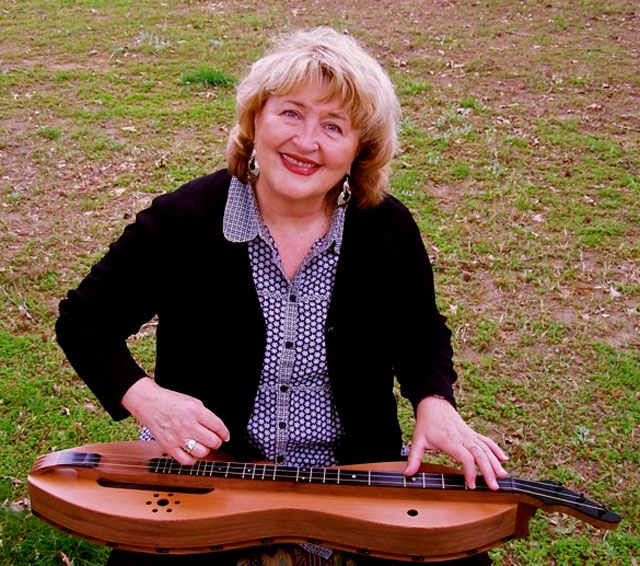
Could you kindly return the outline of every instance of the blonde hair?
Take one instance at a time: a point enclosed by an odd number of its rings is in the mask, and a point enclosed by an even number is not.
[[[238,86],[236,102],[236,123],[231,131],[227,146],[227,160],[229,172],[245,183],[251,180],[248,164],[253,148],[255,132],[254,127],[255,117],[271,95],[283,96],[309,84],[321,83],[327,85],[327,101],[336,95],[349,113],[353,125],[360,130],[360,149],[351,167],[351,179],[352,201],[360,208],[373,207],[382,200],[391,171],[390,164],[397,147],[397,125],[400,115],[400,107],[391,81],[380,65],[355,39],[325,27],[321,27],[284,36],[277,42],[275,49],[254,63],[248,75]],[[335,186],[327,196],[328,200],[336,198],[340,188]]]

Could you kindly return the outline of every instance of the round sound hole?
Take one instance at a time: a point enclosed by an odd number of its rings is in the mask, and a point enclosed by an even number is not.
[[[419,513],[418,510],[414,509],[409,509],[407,512],[408,515],[412,517],[414,517],[418,516]]]
[[[159,498],[156,502],[157,505],[163,507],[167,506],[170,503],[168,499],[162,498],[160,500]]]

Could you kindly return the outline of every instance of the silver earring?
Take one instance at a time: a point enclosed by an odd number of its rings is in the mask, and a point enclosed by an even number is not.
[[[255,147],[252,151],[249,161],[248,166],[250,171],[253,176],[253,177],[257,178],[259,174],[259,164],[257,159]]]
[[[349,182],[349,174],[347,174],[343,182],[342,189],[338,197],[338,201],[337,202],[338,206],[345,206],[349,201],[351,197],[351,192]]]

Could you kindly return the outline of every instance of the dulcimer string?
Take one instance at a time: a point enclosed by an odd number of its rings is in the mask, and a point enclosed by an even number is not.
[[[265,479],[265,473],[259,474],[261,478],[247,477],[247,474],[255,474],[256,468],[263,467],[263,471],[267,469],[271,470],[266,478],[272,475],[286,480],[302,482],[312,482],[310,476],[328,469],[332,474],[338,471],[345,474],[343,481],[348,481],[349,485],[371,485],[371,475],[378,482],[383,482],[392,487],[422,487],[426,489],[434,489],[467,490],[463,475],[453,474],[419,473],[413,476],[405,476],[400,472],[392,472],[334,468],[312,467],[296,467],[273,464],[261,464],[200,460],[192,465],[181,465],[175,460],[168,457],[148,459],[124,453],[109,453],[108,465],[114,470],[128,472],[149,472],[153,460],[162,460],[166,462],[163,470],[154,472],[161,474],[203,476],[212,477],[221,473],[226,477],[242,479]],[[501,490],[550,499],[560,504],[571,506],[578,504],[585,509],[601,510],[606,507],[585,500],[585,496],[564,489],[560,483],[525,480],[515,477],[497,478],[497,482]],[[482,491],[494,491],[479,483],[475,490]],[[243,466],[243,470],[230,469],[239,465]],[[305,479],[300,479],[301,471]],[[374,485],[380,487],[379,483]]]

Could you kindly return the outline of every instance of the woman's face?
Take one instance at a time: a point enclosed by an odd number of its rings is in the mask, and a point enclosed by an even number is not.
[[[277,199],[297,203],[322,204],[328,191],[338,184],[349,170],[359,148],[359,131],[353,126],[349,115],[337,98],[333,98],[326,102],[321,102],[326,92],[326,85],[311,84],[283,96],[271,96],[255,118],[255,148],[260,171],[256,186],[260,199]]]

